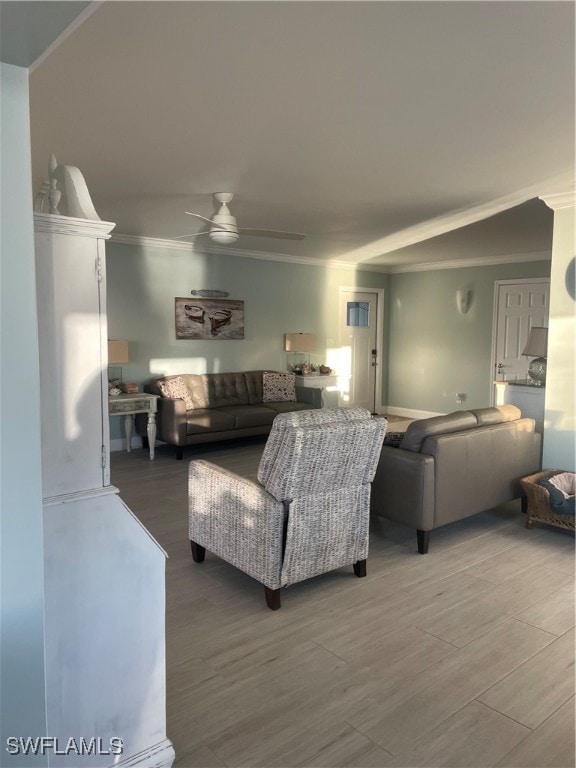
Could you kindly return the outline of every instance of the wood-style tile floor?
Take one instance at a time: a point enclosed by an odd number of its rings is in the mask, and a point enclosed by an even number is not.
[[[265,439],[254,438],[187,450],[183,461],[176,461],[172,448],[160,447],[152,463],[144,450],[112,454],[112,481],[127,504],[167,551],[167,734],[176,747],[176,768],[210,768],[214,766],[405,768],[428,766],[439,768],[569,768],[575,766],[574,717],[574,535],[542,525],[527,531],[518,501],[432,532],[429,555],[417,555],[415,532],[381,519],[373,520],[367,578],[357,579],[349,567],[282,590],[282,608],[274,613],[266,607],[262,586],[209,553],[203,565],[192,562],[187,532],[187,467],[191,458],[205,458],[241,474],[254,477]]]

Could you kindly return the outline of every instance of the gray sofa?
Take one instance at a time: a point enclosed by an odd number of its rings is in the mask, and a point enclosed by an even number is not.
[[[163,396],[160,387],[162,383],[177,379],[177,375],[158,378],[151,381],[144,387],[146,391],[159,395],[157,421],[157,436],[160,441],[176,446],[176,458],[183,459],[183,447],[246,436],[269,434],[275,416],[280,413],[321,407],[321,391],[311,388],[296,387],[296,401],[263,402],[263,370],[241,372],[179,375],[186,387],[192,407],[187,409],[183,399],[175,399]],[[146,444],[147,426],[147,414],[138,414],[136,418],[136,430]]]
[[[383,446],[372,489],[371,514],[396,521],[416,529],[419,553],[424,554],[428,551],[430,531],[449,523],[460,520],[521,496],[520,479],[539,470],[541,435],[535,431],[535,420],[522,417],[519,409],[511,404],[499,407],[462,411],[412,422],[399,441],[399,447]]]

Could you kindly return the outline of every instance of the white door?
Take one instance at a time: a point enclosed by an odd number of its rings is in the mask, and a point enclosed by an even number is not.
[[[550,284],[548,279],[528,279],[515,281],[500,281],[496,283],[494,340],[493,372],[495,381],[514,381],[527,378],[527,372],[530,359],[522,355],[531,327],[548,327],[549,299],[549,288]],[[493,392],[493,404],[497,401]]]
[[[341,289],[340,294],[340,304],[339,361],[337,371],[339,379],[340,405],[345,406],[359,406],[367,408],[374,414],[377,410],[377,395],[380,391],[378,376],[380,375],[379,361],[382,353],[377,331],[378,323],[378,305],[379,293],[357,289]]]

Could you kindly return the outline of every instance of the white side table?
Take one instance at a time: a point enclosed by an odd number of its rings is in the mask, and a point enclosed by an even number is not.
[[[147,393],[139,393],[137,394],[124,394],[113,396],[109,396],[108,403],[110,416],[123,415],[127,448],[127,452],[131,452],[131,445],[133,430],[133,420],[134,414],[141,413],[148,413],[147,432],[149,446],[150,460],[154,460],[154,452],[156,436],[156,416],[158,395]]]
[[[296,375],[295,380],[296,386],[313,388],[321,390],[321,403],[324,404],[323,393],[324,389],[331,387],[336,387],[338,383],[338,377],[333,374],[322,374],[318,375],[314,374],[308,374],[304,375]]]

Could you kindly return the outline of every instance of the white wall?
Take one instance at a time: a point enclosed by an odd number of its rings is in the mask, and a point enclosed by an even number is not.
[[[575,393],[576,370],[575,347],[576,324],[574,292],[574,276],[575,210],[573,203],[568,207],[556,208],[554,216],[554,231],[552,256],[547,378],[546,383],[544,444],[543,449],[543,467],[576,471],[576,416]]]
[[[0,316],[1,341],[0,350],[0,418],[1,424],[0,447],[1,468],[0,489],[1,588],[1,718],[0,765],[8,765],[4,739],[9,736],[39,737],[46,734],[43,599],[43,553],[38,351],[36,310],[27,70],[1,63],[0,67],[1,127],[1,215],[0,270],[1,295]],[[46,758],[20,757],[10,758],[9,766],[46,765]]]

